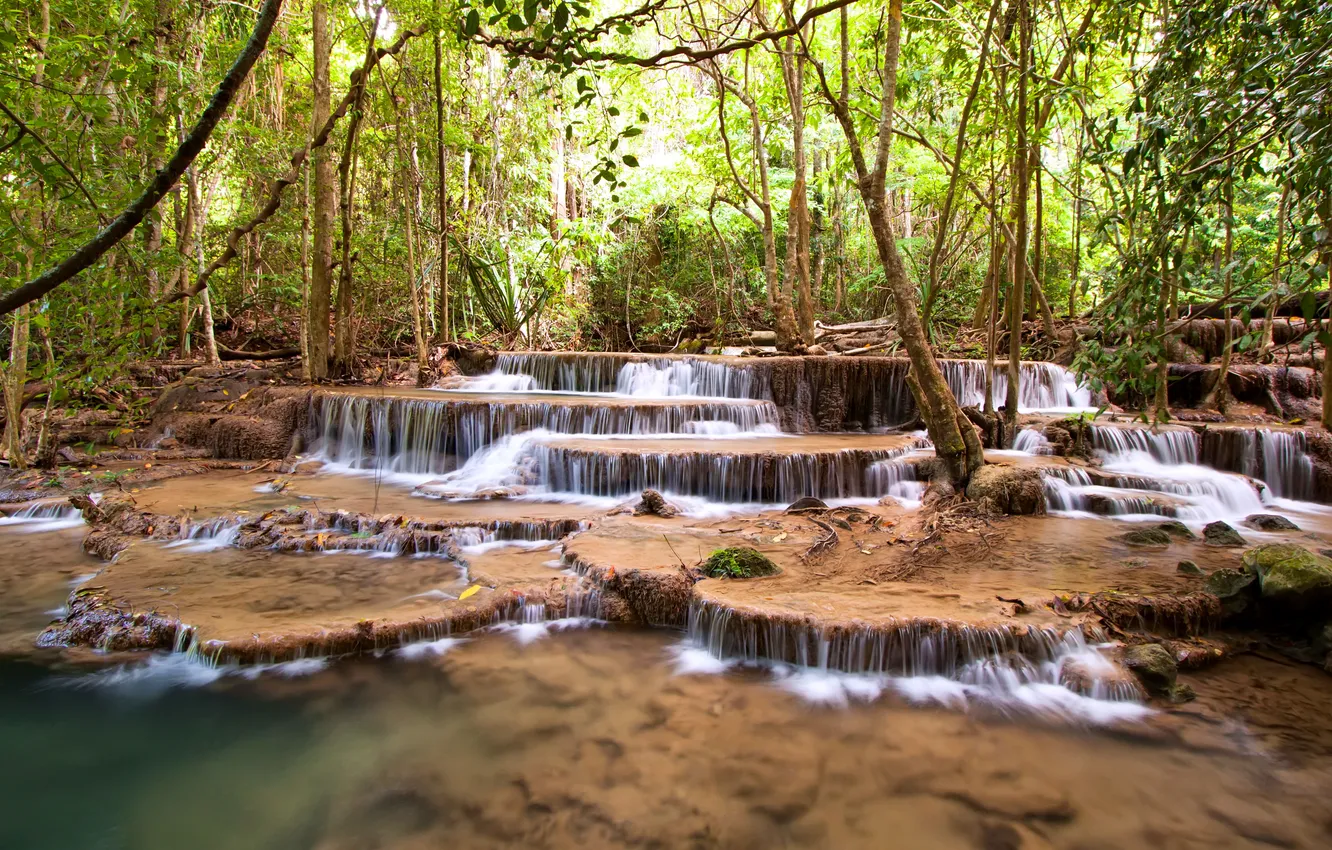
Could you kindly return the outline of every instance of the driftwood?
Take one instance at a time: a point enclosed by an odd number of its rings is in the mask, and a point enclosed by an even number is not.
[[[265,351],[249,352],[227,348],[219,344],[217,347],[220,359],[225,360],[254,360],[258,361],[291,358],[300,356],[301,352],[299,348],[284,348]]]

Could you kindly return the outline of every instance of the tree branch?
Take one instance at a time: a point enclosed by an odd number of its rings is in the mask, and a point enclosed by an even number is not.
[[[265,0],[248,42],[219,85],[204,112],[163,169],[159,170],[147,188],[133,203],[92,238],[62,262],[0,298],[0,315],[4,315],[47,294],[94,263],[135,228],[172,188],[205,146],[212,132],[225,114],[241,85],[264,50],[282,4],[282,0]]]
[[[32,137],[70,177],[83,194],[98,217],[100,222],[104,220],[101,210],[83,183],[74,171],[64,162],[41,136],[34,131],[5,105],[3,101],[0,101],[0,110],[19,127],[19,136],[4,149],[6,149],[19,141],[24,134]]]

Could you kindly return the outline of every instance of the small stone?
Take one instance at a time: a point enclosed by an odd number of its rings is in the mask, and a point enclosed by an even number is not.
[[[1170,702],[1177,704],[1193,701],[1196,697],[1196,693],[1192,687],[1186,684],[1177,684],[1171,690],[1169,696]]]
[[[1255,514],[1248,516],[1243,523],[1248,527],[1263,531],[1280,531],[1293,530],[1298,531],[1299,527],[1293,522],[1285,517],[1273,514]]]
[[[1175,538],[1183,540],[1195,540],[1197,537],[1184,523],[1177,520],[1170,520],[1158,524],[1156,527]]]
[[[1170,533],[1158,527],[1131,530],[1118,536],[1117,539],[1130,546],[1139,547],[1165,547],[1171,545],[1172,537]]]
[[[1203,532],[1204,540],[1207,545],[1219,547],[1237,547],[1246,545],[1244,538],[1232,527],[1222,521],[1216,521],[1205,525]]]
[[[788,513],[797,511],[810,510],[825,510],[829,507],[825,502],[818,498],[806,496],[798,499],[789,505],[786,509]]]
[[[823,346],[816,344],[807,347],[805,351],[806,354],[812,356],[823,356],[827,355],[827,351]]]
[[[1204,575],[1203,571],[1193,560],[1183,560],[1178,563],[1177,572],[1184,575]]]
[[[1171,696],[1174,690],[1177,673],[1177,663],[1173,655],[1159,644],[1145,644],[1129,648],[1124,655],[1125,666],[1135,675],[1148,693],[1155,696]]]

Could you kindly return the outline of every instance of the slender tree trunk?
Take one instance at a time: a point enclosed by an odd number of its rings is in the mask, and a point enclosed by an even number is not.
[[[1318,207],[1318,212],[1322,227],[1323,238],[1320,248],[1322,263],[1329,285],[1329,290],[1332,291],[1332,192],[1325,189]],[[1322,371],[1322,422],[1324,429],[1332,430],[1332,346],[1327,346],[1326,323],[1324,323],[1324,334],[1323,341],[1324,357]]]
[[[359,129],[364,117],[363,104],[369,75],[365,74],[353,83],[356,88],[351,106],[344,146],[338,169],[339,184],[341,192],[340,202],[341,248],[337,295],[337,320],[334,343],[334,364],[338,375],[349,376],[353,374],[355,349],[353,314],[354,305],[353,290],[354,283],[352,242],[354,237],[353,209],[358,168],[358,154],[357,145]],[[364,67],[369,68],[373,59],[374,46],[382,13],[381,7],[372,23],[367,43]]]
[[[26,388],[32,307],[32,303],[25,303],[13,311],[8,366],[1,373],[6,415],[4,438],[5,451],[11,466],[20,469],[27,467],[27,459],[23,441],[23,398]],[[37,18],[38,29],[32,36],[37,49],[31,91],[31,110],[34,117],[41,118],[46,55],[50,30],[50,15],[49,0],[40,0]],[[43,187],[40,183],[24,194],[30,206],[30,223],[33,236],[45,242],[46,220]],[[26,246],[23,251],[25,268],[25,279],[31,279],[35,264],[36,249]]]
[[[302,381],[307,384],[313,381],[312,368],[310,325],[310,300],[311,286],[310,263],[310,213],[311,193],[310,164],[308,160],[303,164],[304,180],[300,243],[301,292],[300,342]]]
[[[788,38],[781,54],[781,66],[792,120],[794,177],[788,210],[787,247],[782,294],[776,310],[778,345],[782,350],[791,350],[799,343],[812,345],[814,336],[814,313],[810,290],[809,223],[806,150],[804,140],[803,61],[794,55],[793,38]],[[796,310],[792,313],[790,300],[794,291]]]
[[[434,84],[436,131],[437,200],[439,224],[439,252],[437,295],[438,332],[441,342],[447,342],[452,339],[449,284],[448,279],[450,261],[448,239],[449,231],[447,177],[447,149],[445,143],[442,82],[442,48],[439,28],[435,27],[434,36]],[[464,173],[464,197],[466,200],[467,163],[465,158]],[[464,157],[471,157],[469,152]]]
[[[1055,340],[1055,333],[1053,313],[1044,292],[1044,240],[1043,177],[1043,159],[1039,151],[1039,145],[1036,145],[1037,153],[1035,157],[1036,165],[1034,177],[1036,193],[1036,211],[1033,252],[1033,293],[1039,307],[1041,323],[1049,340]]]
[[[187,183],[195,210],[195,226],[194,247],[196,255],[198,273],[202,273],[206,266],[205,237],[206,233],[207,205],[202,196],[197,165],[192,165],[187,174]],[[211,365],[219,365],[220,361],[214,333],[214,319],[209,291],[206,287],[200,294],[201,318],[204,334],[206,360]]]
[[[1015,269],[1010,291],[1008,373],[1005,417],[1006,443],[1016,432],[1020,393],[1021,335],[1024,312],[1023,305],[1027,276],[1027,257],[1028,223],[1027,209],[1029,177],[1028,170],[1028,92],[1031,69],[1031,14],[1027,0],[1019,0],[1018,23],[1020,31],[1018,97],[1018,110],[1016,122],[1016,151],[1014,161],[1014,209],[1015,229],[1013,250]]]
[[[893,135],[898,65],[901,48],[902,0],[888,0],[888,29],[883,64],[881,106],[873,171],[867,165],[847,96],[835,96],[824,79],[824,91],[849,143],[860,192],[894,308],[898,332],[912,364],[907,378],[940,462],[939,476],[958,486],[964,486],[972,473],[984,463],[983,450],[974,428],[962,412],[931,349],[919,312],[916,288],[908,276],[890,226],[885,181]],[[847,64],[845,31],[848,18],[842,16],[843,69]]]
[[[944,243],[950,226],[958,187],[962,178],[968,126],[987,63],[993,27],[1003,0],[995,0],[991,5],[981,45],[976,72],[961,114],[953,154],[953,165],[946,194],[935,225],[934,240],[929,259],[929,288],[924,307],[923,321],[928,329],[941,283],[940,277]]]
[[[1274,314],[1280,301],[1279,291],[1285,244],[1285,231],[1290,189],[1290,184],[1288,180],[1283,185],[1278,207],[1278,227],[1271,279],[1272,292],[1263,325],[1263,334],[1259,352],[1260,362],[1270,363],[1272,359]]]
[[[1223,414],[1229,405],[1230,398],[1228,385],[1233,339],[1232,316],[1230,300],[1233,292],[1233,178],[1228,175],[1224,185],[1224,230],[1225,234],[1224,251],[1224,294],[1223,317],[1224,321],[1223,340],[1223,347],[1217,379],[1209,401]]]
[[[334,166],[329,145],[313,150],[314,174],[313,233],[311,257],[311,281],[306,322],[309,339],[309,370],[312,382],[326,381],[328,373],[333,254],[333,221],[336,203]],[[311,125],[312,136],[322,128],[331,112],[330,72],[331,34],[329,28],[327,0],[312,0],[313,72],[313,105]]]
[[[998,318],[998,305],[1000,288],[1001,267],[1004,255],[1002,241],[998,226],[998,207],[996,203],[994,182],[992,178],[990,192],[991,204],[989,217],[990,233],[990,265],[987,290],[986,321],[987,336],[986,353],[987,358],[984,385],[984,412],[987,417],[995,417],[994,390],[993,381],[996,365],[996,329]]]

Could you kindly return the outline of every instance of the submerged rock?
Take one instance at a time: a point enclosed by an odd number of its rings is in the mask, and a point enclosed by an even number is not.
[[[1203,531],[1204,541],[1207,545],[1219,547],[1237,547],[1246,545],[1244,538],[1232,527],[1222,521],[1215,521],[1206,525]]]
[[[1298,526],[1286,517],[1273,514],[1254,514],[1247,517],[1244,521],[1244,525],[1258,530],[1265,531],[1299,530]]]
[[[1263,602],[1274,604],[1288,610],[1309,611],[1325,611],[1328,604],[1332,602],[1332,560],[1294,544],[1268,544],[1244,552],[1243,561],[1246,570],[1257,574]]]
[[[1012,515],[1044,514],[1046,510],[1043,480],[1038,470],[1028,467],[993,464],[983,466],[973,474],[966,491],[967,496],[993,512]]]
[[[732,547],[714,551],[704,563],[702,569],[705,575],[712,578],[723,578],[742,579],[775,575],[780,570],[767,556],[750,547]]]
[[[1184,523],[1177,520],[1172,520],[1160,523],[1155,527],[1175,538],[1183,540],[1196,540],[1197,537]]]
[[[1178,563],[1177,572],[1184,575],[1204,575],[1203,571],[1193,560],[1183,560]]]
[[[815,497],[806,496],[798,499],[790,504],[786,509],[788,513],[792,512],[810,510],[825,510],[829,507],[824,501]]]
[[[1171,534],[1162,528],[1155,527],[1151,528],[1135,529],[1118,536],[1117,539],[1130,546],[1141,547],[1162,547],[1169,546],[1173,539]]]

